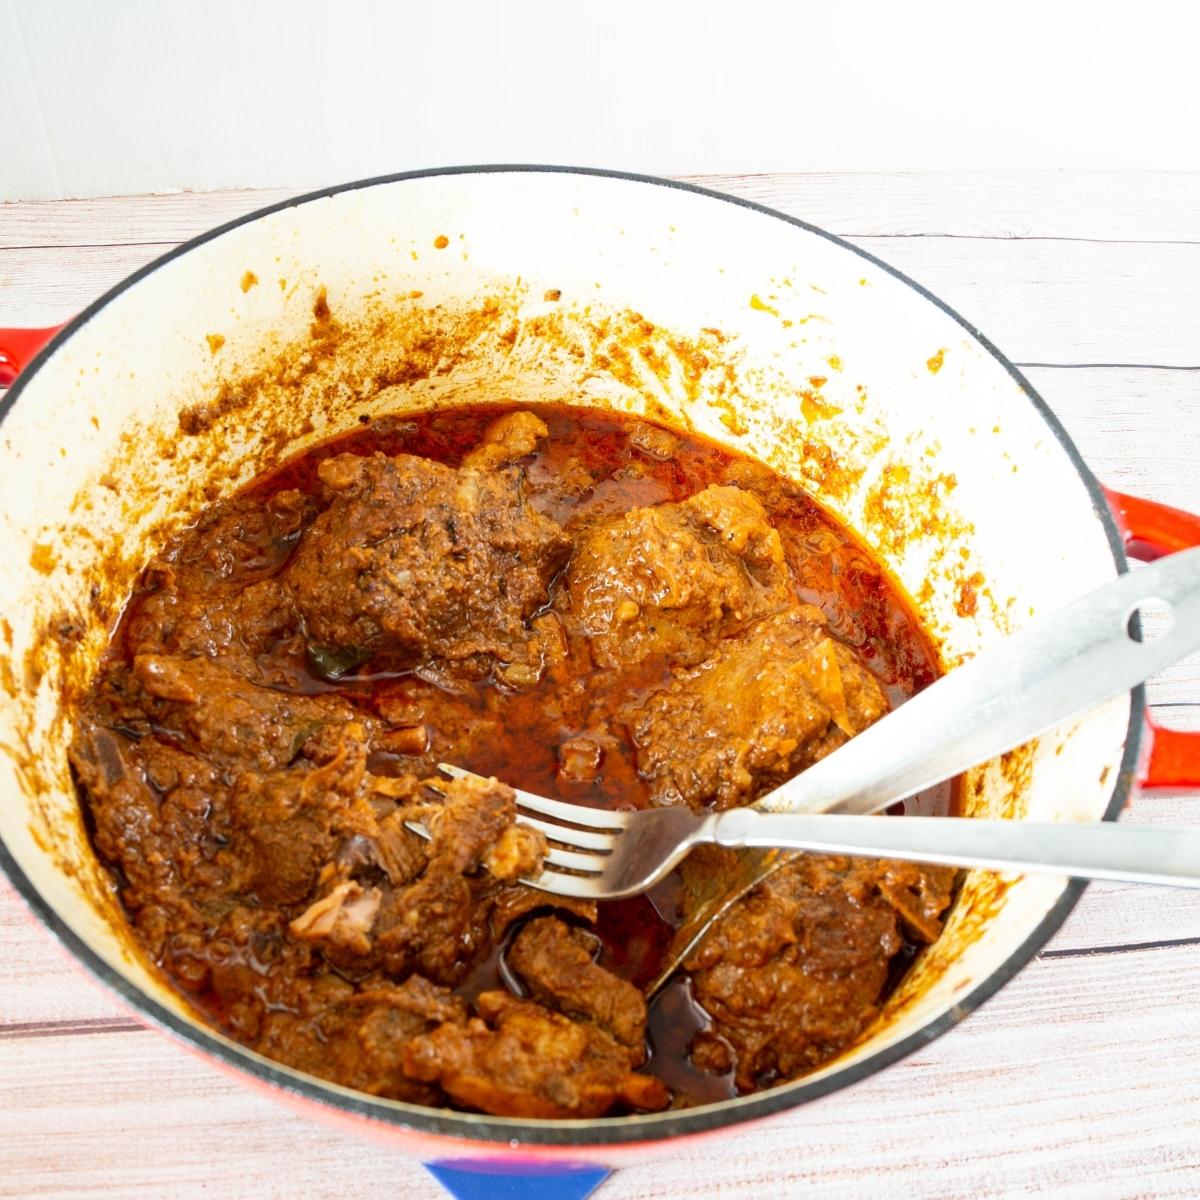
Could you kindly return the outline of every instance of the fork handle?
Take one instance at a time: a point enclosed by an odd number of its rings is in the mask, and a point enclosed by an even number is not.
[[[856,815],[768,813],[742,808],[721,814],[710,826],[712,840],[727,847],[777,847],[1025,873],[1035,872],[1175,886],[1200,887],[1200,830],[1177,827],[1119,825],[1115,823],[1035,823],[1023,821],[910,816],[895,818]]]

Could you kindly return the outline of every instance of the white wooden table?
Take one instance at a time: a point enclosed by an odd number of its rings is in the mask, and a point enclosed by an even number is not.
[[[812,1195],[824,1200],[959,1197],[1194,1197],[1200,1193],[1200,894],[1095,884],[1050,946],[1018,978],[956,1030],[881,1075],[759,1128],[615,1174],[598,1192],[599,1200]],[[805,175],[709,178],[702,183],[778,207],[847,237],[921,281],[972,320],[1021,366],[1064,422],[1103,482],[1200,512],[1200,174]],[[322,1129],[251,1093],[133,1021],[67,960],[0,884],[0,1197],[350,1198],[437,1197],[441,1190],[421,1167],[399,1155]],[[120,278],[188,236],[287,195],[276,191],[219,193],[0,206],[0,326],[50,324],[66,318]],[[1157,716],[1166,723],[1200,728],[1200,659],[1192,659],[1150,688]],[[1154,798],[1136,802],[1130,820],[1200,821],[1200,799]]]

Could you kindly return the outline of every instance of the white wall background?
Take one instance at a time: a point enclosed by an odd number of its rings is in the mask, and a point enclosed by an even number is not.
[[[406,3],[372,0],[0,0],[0,201],[261,185],[309,185],[438,164],[509,161],[564,162],[663,173],[807,170],[1053,168],[1200,168],[1200,85],[1195,5],[1188,0],[1125,2],[928,0],[861,2],[794,0],[527,0]]]

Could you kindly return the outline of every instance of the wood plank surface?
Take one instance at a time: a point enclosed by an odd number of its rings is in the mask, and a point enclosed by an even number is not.
[[[1200,893],[1109,884],[1092,886],[1058,935],[1030,967],[953,1033],[860,1085],[776,1121],[699,1146],[674,1147],[660,1163],[621,1170],[601,1187],[599,1200],[676,1200],[698,1191],[739,1200],[769,1196],[908,1198],[1043,1196],[1075,1198],[1192,1197],[1200,1191]],[[971,318],[1025,369],[1101,479],[1120,488],[1200,512],[1200,174],[978,174],[725,176],[696,181],[756,200],[843,234],[923,282]],[[10,890],[0,889],[0,1197],[435,1197],[439,1185],[402,1155],[329,1132],[250,1092],[136,1023],[39,929]],[[175,242],[289,194],[245,191],[0,206],[0,326],[59,321]],[[1150,691],[1159,719],[1200,729],[1200,657],[1156,680]],[[1193,823],[1200,819],[1200,799],[1144,797],[1127,814],[1134,821]]]
[[[965,172],[829,173],[689,177],[690,182],[751,200],[844,236],[1019,238],[1050,238],[1067,240],[1200,242],[1200,174],[1185,172]]]
[[[1194,990],[1195,957],[1170,947],[1039,960],[952,1035],[854,1088],[718,1142],[680,1146],[661,1161],[619,1170],[599,1193],[606,1200],[690,1197],[699,1183],[723,1198],[819,1194],[822,1198],[1058,1196],[1080,1197],[1194,1196],[1195,1117],[1200,1091],[1197,1057],[1181,1049],[1200,1040],[1200,1006],[1178,1000]],[[416,1164],[393,1152],[320,1128],[227,1080],[152,1033],[110,1029],[12,1038],[3,1043],[4,1100],[1,1195],[28,1197],[157,1197],[340,1196],[348,1186],[355,1197],[436,1197],[437,1189]]]
[[[959,172],[886,174],[840,173],[685,176],[679,179],[759,203],[843,236],[1050,238],[1069,240],[1200,242],[1200,172]],[[0,247],[152,243],[174,244],[248,213],[315,189],[311,188],[244,190],[128,197],[6,204],[0,234]]]

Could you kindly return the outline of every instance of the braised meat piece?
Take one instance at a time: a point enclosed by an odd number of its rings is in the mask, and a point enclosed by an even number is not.
[[[86,718],[77,723],[70,751],[71,764],[81,787],[87,792],[96,848],[105,861],[120,869],[123,885],[120,892],[139,936],[153,956],[158,957],[170,930],[177,928],[179,912],[189,906],[189,887],[180,860],[182,847],[193,847],[199,855],[205,820],[190,806],[176,806],[175,820],[150,781],[138,746],[129,738]],[[215,781],[212,772],[199,764],[202,774],[183,783],[207,806],[206,792]],[[183,757],[180,767],[187,768],[186,756],[173,755],[168,747],[163,754],[155,754],[153,766],[172,768],[172,759]]]
[[[641,993],[636,987],[597,965],[593,958],[598,946],[594,937],[577,928],[571,928],[555,916],[531,920],[515,938],[508,955],[508,964],[526,984],[533,998],[573,1018],[593,1021],[608,1031],[618,1042],[632,1047],[641,1045],[645,1034],[646,1006]]]
[[[387,971],[399,975],[412,968],[442,983],[457,983],[488,939],[487,908],[479,902],[487,886],[468,878],[482,867],[497,881],[539,872],[546,849],[545,837],[533,829],[516,826],[513,790],[496,781],[467,778],[446,782],[441,800],[409,805],[398,814],[404,820],[423,820],[432,835],[425,872],[408,887],[385,898],[379,919],[377,942]]]
[[[512,879],[524,874],[538,875],[546,850],[545,837],[533,828],[515,825],[516,809],[513,789],[496,780],[467,777],[435,785],[445,792],[440,802],[427,802],[412,810],[412,816],[425,819],[432,836],[429,851],[431,860],[458,874],[473,871],[482,864],[498,879]]]
[[[354,709],[338,697],[299,696],[261,686],[232,671],[223,660],[182,658],[155,654],[140,654],[133,661],[132,677],[126,677],[125,704],[142,717],[143,724],[167,733],[188,749],[225,766],[265,770],[286,765],[300,755],[308,741],[321,731],[354,719]],[[359,734],[365,738],[371,733],[359,718]],[[136,715],[130,723],[137,729]]]
[[[358,954],[365,954],[371,949],[368,937],[380,907],[382,894],[378,888],[365,889],[353,880],[346,880],[339,883],[325,896],[308,907],[303,914],[290,922],[289,929],[293,937],[313,941],[324,940]]]
[[[581,631],[589,637],[596,662],[609,667],[633,666],[654,655],[687,666],[707,659],[717,641],[762,616],[794,603],[782,543],[758,500],[737,488],[713,486],[682,502],[632,509],[618,518],[588,527],[581,536],[565,578],[570,610]]]
[[[887,702],[878,683],[848,647],[829,638],[819,610],[806,606],[783,612],[746,630],[744,636],[723,641],[709,660],[692,669],[679,671],[668,685],[626,708],[627,721],[638,752],[638,766],[657,804],[688,803],[697,809],[714,802],[721,809],[747,803],[838,747],[887,712]]]
[[[464,1025],[446,1024],[408,1044],[403,1069],[414,1079],[437,1083],[459,1103],[496,1115],[536,1118],[598,1117],[618,1104],[651,1112],[666,1107],[670,1097],[660,1080],[633,1071],[644,1052],[620,1045],[605,1031],[590,1023],[577,1023],[527,1000],[519,1000],[504,992],[486,992],[476,998],[477,1017]]]
[[[486,943],[487,926],[476,909],[471,882],[461,875],[434,866],[401,892],[386,897],[375,925],[375,940],[380,962],[387,974],[399,979],[416,970],[441,984],[453,986],[459,983]]]
[[[143,578],[144,591],[125,628],[130,655],[150,654],[224,658],[250,676],[259,674],[258,658],[295,628],[299,620],[289,595],[275,575],[290,554],[301,528],[317,511],[312,498],[294,489],[283,489],[265,500],[239,495],[208,511],[201,519],[192,537],[148,566]]]
[[[284,1060],[295,1068],[371,1094],[414,1103],[438,1103],[439,1090],[411,1077],[404,1069],[405,1057],[413,1041],[433,1029],[467,1021],[463,1001],[415,974],[399,986],[381,985],[357,992],[346,983],[337,999],[305,1006],[304,1012],[273,1012],[265,1017],[255,1048],[262,1054]]]
[[[433,664],[479,676],[495,664],[525,660],[530,634],[525,622],[548,601],[549,583],[569,553],[569,541],[557,525],[528,506],[518,470],[454,469],[411,455],[363,457],[345,454],[324,460],[318,469],[328,506],[304,532],[283,577],[305,622],[311,643],[341,670],[382,652],[401,665]]]
[[[664,428],[639,421],[632,423],[629,435],[629,441],[632,447],[654,459],[664,461],[671,459],[679,447],[679,439]]]
[[[465,467],[488,470],[511,464],[535,451],[539,443],[548,436],[548,430],[544,422],[532,413],[517,411],[502,416],[487,427],[478,446],[466,455],[461,465]]]
[[[573,898],[554,896],[519,883],[499,886],[491,900],[489,923],[496,940],[502,939],[510,927],[527,915],[549,907],[572,914],[589,924],[594,925],[598,915],[597,902]]]
[[[344,844],[360,840],[371,842],[378,834],[378,817],[366,790],[366,749],[362,726],[353,721],[336,730],[341,735],[335,752],[320,765],[305,761],[287,769],[264,772],[246,771],[237,777],[227,802],[228,824],[222,831],[229,844],[228,855],[237,857],[243,868],[234,881],[239,891],[253,894],[266,903],[295,904],[308,900],[328,863],[330,874],[337,869],[332,865]]]
[[[944,915],[950,904],[958,875],[956,867],[923,865],[891,860],[884,860],[873,864],[877,871],[876,885],[882,899],[892,907],[900,918],[905,932],[915,941],[925,944],[932,944],[942,933]]]
[[[733,1050],[738,1088],[743,1092],[813,1070],[851,1045],[877,1015],[891,959],[903,946],[896,912],[879,887],[879,874],[893,864],[829,856],[801,855],[778,870],[718,922],[684,965],[691,974],[695,998],[713,1020],[713,1028],[697,1035],[692,1058],[720,1063]],[[942,909],[949,901],[948,891],[940,891]]]
[[[402,809],[379,818],[376,832],[372,837],[348,839],[339,852],[339,863],[352,873],[359,868],[379,868],[395,888],[409,883],[423,870],[428,860],[425,841],[407,827]],[[369,782],[373,803],[378,793],[380,780],[372,778]]]

